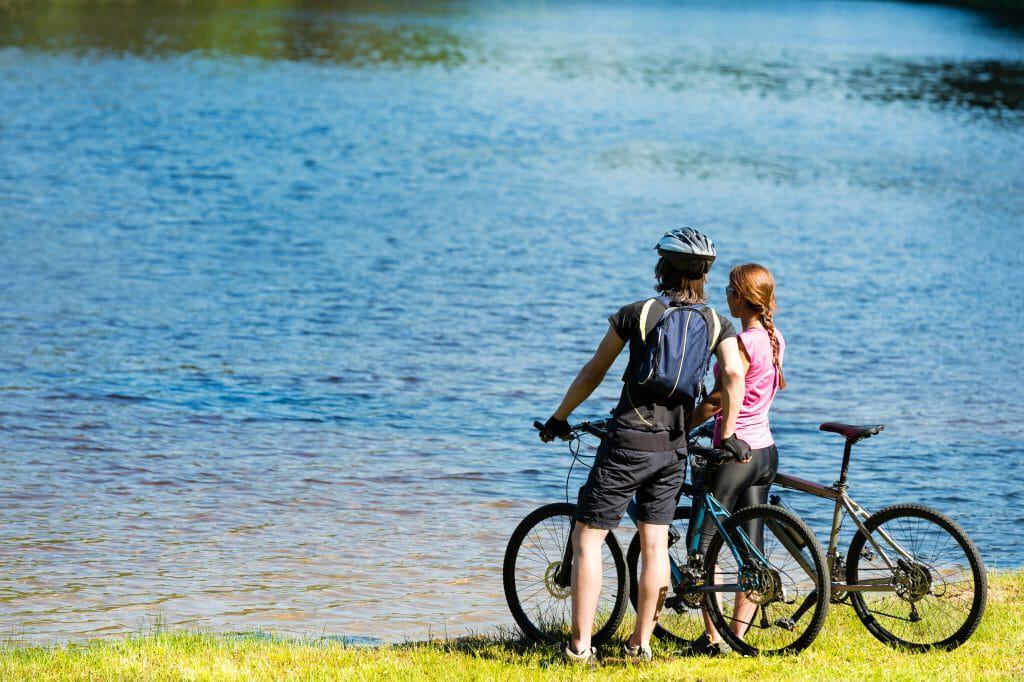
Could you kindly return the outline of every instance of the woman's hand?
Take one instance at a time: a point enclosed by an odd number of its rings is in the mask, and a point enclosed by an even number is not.
[[[738,438],[734,433],[727,438],[724,438],[721,442],[722,448],[731,453],[736,461],[740,463],[748,463],[751,459],[751,449],[748,443]]]

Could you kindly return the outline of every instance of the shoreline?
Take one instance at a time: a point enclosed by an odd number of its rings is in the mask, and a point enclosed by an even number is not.
[[[899,0],[903,2],[914,4],[929,4],[961,8],[1007,15],[1024,19],[1024,3],[1020,0]]]
[[[86,680],[91,679],[336,679],[340,678],[409,679],[562,679],[579,677],[580,670],[549,664],[553,650],[531,646],[507,632],[491,629],[488,633],[458,638],[380,645],[366,644],[367,638],[331,636],[315,639],[292,639],[268,633],[221,634],[183,631],[158,631],[143,635],[48,646],[28,646],[9,643],[0,646],[0,679]],[[1024,677],[1024,663],[1016,653],[1024,649],[1024,615],[1018,607],[1024,597],[1024,569],[989,571],[989,604],[979,629],[965,645],[951,652],[907,653],[886,647],[872,638],[847,606],[834,605],[821,635],[810,648],[797,656],[746,658],[735,655],[713,659],[684,657],[656,641],[656,661],[641,668],[647,678],[692,680],[725,680],[747,678],[810,680],[854,679],[861,680],[1012,678]],[[609,658],[596,672],[602,678],[635,677],[640,668]],[[604,654],[613,656],[617,646],[606,646]]]

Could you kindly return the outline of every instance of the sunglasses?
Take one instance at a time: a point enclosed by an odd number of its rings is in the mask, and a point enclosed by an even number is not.
[[[736,290],[732,287],[730,286],[725,287],[725,292],[727,296],[738,296],[738,294]]]

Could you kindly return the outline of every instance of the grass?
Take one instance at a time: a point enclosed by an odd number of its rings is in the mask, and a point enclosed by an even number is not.
[[[483,680],[608,679],[737,680],[917,680],[1024,679],[1024,611],[1024,572],[991,574],[989,605],[980,628],[968,643],[955,651],[914,654],[889,649],[872,639],[847,606],[835,606],[824,631],[810,648],[799,656],[749,659],[734,655],[716,660],[661,656],[654,663],[637,667],[611,662],[591,671],[546,664],[552,650],[533,648],[514,638],[495,636],[432,641],[374,648],[349,646],[332,641],[308,641],[181,632],[159,632],[152,635],[50,647],[7,646],[0,648],[0,679],[81,680],[272,680],[382,679]]]

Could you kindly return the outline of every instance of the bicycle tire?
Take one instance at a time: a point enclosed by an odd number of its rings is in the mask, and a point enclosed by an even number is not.
[[[681,617],[678,619],[667,613],[665,609],[652,634],[662,640],[683,645],[691,643],[705,631],[699,609],[695,610],[693,614],[697,622],[694,624]],[[638,584],[639,576],[640,538],[638,533],[634,533],[627,551],[626,560],[630,577],[629,594],[630,601],[635,613],[637,610],[639,589]],[[677,552],[675,557],[678,564],[686,565],[686,536],[685,531],[682,537],[670,548],[670,552],[677,547],[681,550],[681,555]],[[675,520],[690,520],[692,506],[678,506],[675,511]],[[679,610],[678,615],[684,615]],[[674,583],[671,587],[676,588]]]
[[[509,539],[503,562],[503,584],[506,600],[515,622],[527,638],[538,644],[557,644],[567,639],[571,624],[570,618],[571,610],[564,608],[569,600],[568,592],[551,584],[550,578],[555,562],[560,563],[564,544],[555,551],[554,546],[567,540],[569,528],[576,512],[576,505],[568,503],[553,503],[535,509],[520,522]],[[551,548],[530,547],[530,551],[540,563],[548,562],[541,589],[547,589],[550,597],[559,603],[558,618],[548,623],[541,622],[540,613],[531,616],[524,604],[517,578],[517,570],[524,541],[537,526],[550,519],[562,519],[555,522],[556,526],[563,525],[566,530],[563,539],[556,531],[546,532],[538,537],[551,538]],[[613,532],[609,531],[604,541],[614,565],[615,581],[610,610],[605,614],[599,611],[596,618],[602,624],[592,633],[592,645],[597,646],[604,644],[615,634],[623,619],[628,602],[628,583],[625,561],[621,547]],[[535,582],[532,589],[536,589],[539,583]],[[602,593],[609,587],[604,584]]]
[[[878,616],[887,616],[894,621],[916,622],[911,619],[902,619],[895,615],[878,611],[867,603],[866,592],[849,592],[851,603],[858,617],[872,635],[886,645],[918,652],[939,649],[951,650],[960,646],[974,633],[981,621],[987,601],[987,576],[977,548],[963,529],[953,519],[929,507],[916,504],[898,504],[883,509],[870,516],[864,523],[866,529],[873,534],[882,525],[902,519],[916,518],[930,522],[950,536],[962,551],[970,569],[972,584],[970,604],[962,623],[950,634],[934,641],[914,641],[890,630]],[[847,558],[847,582],[852,585],[857,584],[864,570],[889,570],[885,569],[867,569],[868,558],[864,551],[867,539],[862,530],[858,530],[849,547]],[[933,566],[928,562],[921,562],[929,568],[928,593],[916,599],[922,600],[931,595],[934,578],[941,578],[945,595],[950,592],[949,587],[956,584],[945,580],[941,574],[932,575]],[[897,598],[904,603],[911,603],[897,593]],[[877,537],[875,542],[888,543],[883,538]],[[917,613],[916,601],[911,613]],[[890,526],[895,533],[898,526]],[[937,539],[932,546],[938,548]]]
[[[793,512],[771,505],[752,505],[732,514],[723,524],[730,538],[741,524],[759,519],[774,523],[783,533],[787,533],[801,545],[801,558],[814,566],[810,584],[798,585],[790,574],[800,575],[795,570],[778,569],[781,574],[792,579],[788,590],[793,597],[793,602],[785,602],[785,592],[782,600],[771,602],[783,605],[801,603],[790,615],[807,605],[800,621],[810,612],[805,628],[796,639],[781,646],[769,648],[762,644],[749,641],[752,635],[760,630],[790,631],[781,625],[789,616],[782,616],[769,623],[766,605],[758,606],[751,617],[751,625],[743,638],[733,633],[717,596],[725,593],[705,593],[704,603],[716,628],[733,650],[748,656],[794,654],[807,648],[818,635],[826,619],[829,610],[831,583],[824,552],[813,531]],[[716,532],[709,545],[705,559],[705,582],[710,585],[716,583],[715,568],[724,543],[722,533]],[[775,551],[766,538],[765,552],[774,568],[786,557],[796,560],[780,540],[781,550]],[[763,624],[754,624],[759,613]],[[748,591],[743,594],[752,595],[754,591]],[[729,551],[728,560],[734,558]],[[734,544],[741,545],[737,539]]]

